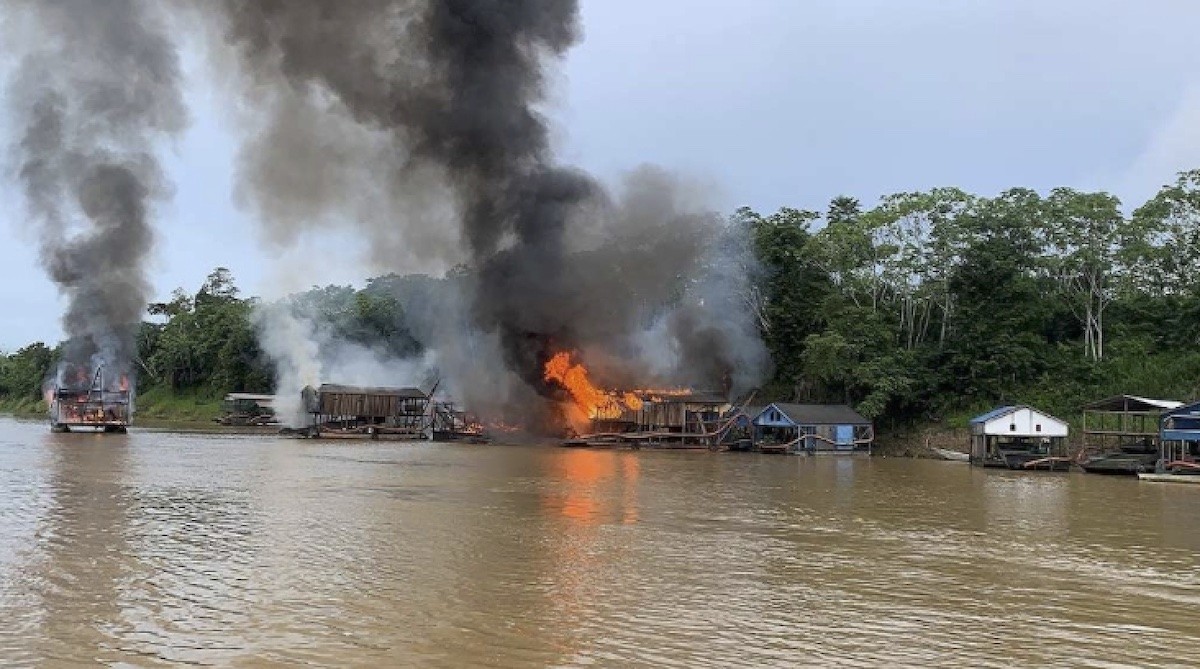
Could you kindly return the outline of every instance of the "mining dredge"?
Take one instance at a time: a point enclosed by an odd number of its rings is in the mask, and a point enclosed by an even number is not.
[[[125,433],[132,421],[133,407],[133,393],[127,378],[122,376],[118,385],[111,389],[104,382],[103,374],[104,370],[102,366],[95,371],[90,386],[57,382],[48,394],[50,414],[51,431],[62,433],[85,429],[110,433]]]

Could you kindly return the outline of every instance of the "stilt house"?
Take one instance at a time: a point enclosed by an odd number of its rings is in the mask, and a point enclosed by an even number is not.
[[[869,453],[874,436],[872,423],[847,405],[773,403],[763,408],[753,420],[756,446],[761,450],[816,454],[827,453]]]
[[[972,464],[1016,469],[1041,467],[1025,467],[1030,463],[1041,463],[1046,460],[1047,468],[1058,468],[1059,461],[1048,458],[1061,458],[1066,455],[1066,439],[1069,433],[1069,427],[1067,423],[1048,414],[1028,406],[1019,405],[999,407],[970,420],[971,443],[970,456]]]
[[[1182,405],[1163,414],[1160,421],[1160,440],[1161,458],[1159,462],[1159,469],[1195,473],[1200,473],[1200,401],[1186,405]]]

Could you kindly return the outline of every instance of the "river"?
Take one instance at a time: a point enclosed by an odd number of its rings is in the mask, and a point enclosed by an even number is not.
[[[1200,661],[1200,488],[1091,475],[983,471],[958,463],[901,459],[834,459],[729,453],[613,452],[525,446],[295,441],[271,437],[136,431],[128,435],[50,434],[45,424],[0,419],[0,663],[6,666],[205,664],[248,667],[293,665],[466,667],[610,666],[615,667],[910,666],[1193,666]]]

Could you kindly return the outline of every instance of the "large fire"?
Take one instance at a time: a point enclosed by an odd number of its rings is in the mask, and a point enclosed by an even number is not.
[[[587,432],[594,420],[616,420],[621,418],[625,411],[640,411],[646,401],[660,401],[663,397],[688,395],[692,390],[683,388],[659,389],[637,389],[620,392],[602,389],[593,383],[585,366],[580,362],[573,360],[571,353],[564,351],[553,355],[544,366],[544,380],[557,384],[567,391],[572,400],[563,403],[567,419],[573,429],[578,433]]]

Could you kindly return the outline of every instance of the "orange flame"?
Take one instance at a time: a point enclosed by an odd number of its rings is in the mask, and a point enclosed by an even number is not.
[[[663,389],[637,389],[620,393],[604,390],[591,382],[587,368],[581,363],[573,362],[570,352],[557,352],[544,366],[544,380],[558,384],[570,393],[571,401],[565,404],[568,421],[577,432],[586,432],[592,420],[613,420],[622,418],[626,411],[641,411],[646,401],[657,402],[666,397],[675,397],[691,394],[692,390],[683,388]]]
[[[636,411],[641,410],[644,404],[641,398],[636,394],[632,392],[626,392],[623,396],[623,403],[630,409]]]
[[[569,392],[573,402],[566,407],[570,424],[578,431],[585,431],[589,421],[610,412],[611,399],[607,393],[592,384],[585,367],[581,364],[573,364],[570,352],[558,352],[544,366],[544,380],[557,383]],[[614,418],[620,415],[620,408],[616,409]]]

